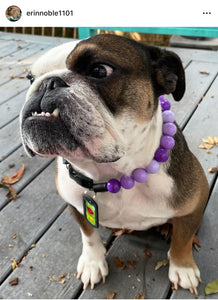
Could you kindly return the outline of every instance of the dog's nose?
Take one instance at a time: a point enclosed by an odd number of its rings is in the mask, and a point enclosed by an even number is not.
[[[59,87],[61,88],[62,87],[68,87],[68,85],[59,77],[53,77],[49,79],[47,83],[47,90],[53,90]]]

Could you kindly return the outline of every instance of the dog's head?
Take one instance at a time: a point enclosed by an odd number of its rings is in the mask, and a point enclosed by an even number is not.
[[[19,7],[15,6],[11,6],[7,8],[6,13],[6,17],[11,17],[16,19],[20,18],[21,11]]]
[[[145,126],[150,123],[158,107],[158,97],[162,94],[172,94],[177,101],[181,99],[184,93],[185,87],[184,71],[179,57],[174,53],[151,46],[147,46],[125,38],[112,35],[98,35],[82,41],[74,49],[66,58],[66,68],[42,74],[37,78],[37,74],[33,74],[34,80],[27,94],[27,98],[21,114],[21,129],[24,146],[30,155],[38,154],[44,156],[62,156],[71,160],[76,159],[91,159],[97,162],[113,162],[123,157],[128,146],[126,140],[126,134],[132,135],[124,129],[128,123],[133,121],[135,125],[141,125]],[[40,69],[40,65],[36,67]]]

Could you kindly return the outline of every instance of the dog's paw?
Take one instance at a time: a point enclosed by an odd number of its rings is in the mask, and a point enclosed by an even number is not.
[[[96,284],[101,281],[101,278],[104,284],[105,280],[105,279],[108,274],[108,265],[105,258],[105,253],[106,251],[104,247],[97,247],[91,247],[90,246],[89,251],[83,251],[83,252],[79,259],[77,267],[77,278],[81,278],[81,279],[83,283],[83,288],[86,289],[90,282],[91,288],[92,290]]]
[[[200,276],[200,272],[198,268],[195,264],[191,267],[184,267],[178,266],[171,261],[170,263],[169,272],[169,277],[170,281],[174,284],[174,288],[177,290],[179,284],[182,288],[187,289],[189,289],[192,294],[198,294],[197,291],[197,287],[199,283],[201,280]]]

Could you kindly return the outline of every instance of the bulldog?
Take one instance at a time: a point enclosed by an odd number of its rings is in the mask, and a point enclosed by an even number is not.
[[[111,228],[121,228],[137,230],[145,230],[153,226],[171,222],[173,228],[169,253],[169,279],[177,290],[178,286],[197,294],[197,287],[200,281],[200,272],[193,258],[192,247],[193,238],[200,225],[208,197],[208,184],[201,166],[197,159],[190,151],[182,133],[174,119],[164,121],[164,110],[158,98],[162,95],[172,93],[174,100],[179,101],[183,96],[185,89],[185,81],[184,70],[180,59],[175,53],[152,46],[145,45],[126,38],[113,35],[99,35],[80,41],[75,47],[75,42],[62,45],[53,49],[35,63],[28,77],[32,84],[28,91],[25,103],[20,115],[22,142],[29,156],[56,157],[56,183],[59,194],[69,205],[70,210],[80,226],[83,245],[82,253],[77,266],[78,278],[81,278],[85,288],[90,284],[92,289],[101,280],[105,281],[108,271],[104,248],[98,230],[99,224]],[[163,128],[166,123],[174,128],[173,145],[164,150],[161,140],[164,135]],[[167,157],[159,159],[157,153],[161,148]],[[143,178],[135,176],[137,172],[141,173]]]
[[[15,20],[19,19],[21,15],[21,11],[19,7],[13,5],[13,6],[8,7],[6,11],[6,17],[12,19],[10,20]]]

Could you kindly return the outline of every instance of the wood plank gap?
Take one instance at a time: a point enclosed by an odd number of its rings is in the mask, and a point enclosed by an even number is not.
[[[216,184],[218,181],[218,172],[216,172],[214,178],[212,180],[210,185],[209,198],[208,203],[209,201],[211,196],[214,190],[214,188]]]

